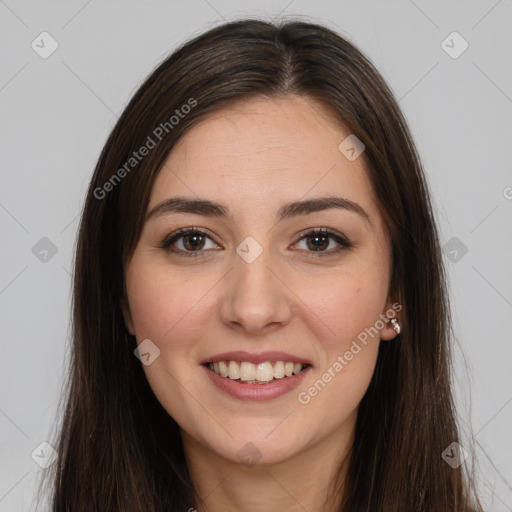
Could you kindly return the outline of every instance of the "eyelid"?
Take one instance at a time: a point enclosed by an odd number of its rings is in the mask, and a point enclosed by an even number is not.
[[[331,228],[325,227],[318,227],[314,228],[308,228],[298,233],[298,240],[292,245],[294,246],[309,236],[324,235],[333,240],[339,245],[336,247],[327,251],[305,251],[305,253],[314,257],[331,256],[335,256],[346,250],[351,249],[354,245],[345,235]]]
[[[181,228],[181,227],[169,234],[165,236],[161,242],[160,241],[159,247],[163,249],[167,249],[172,243],[181,238],[187,235],[194,233],[198,233],[206,236],[218,245],[220,245],[215,239],[215,235],[207,229],[193,226],[189,226],[191,227]],[[203,251],[195,251],[198,252],[205,252]],[[188,251],[189,253],[192,251]]]
[[[330,235],[334,238],[339,238],[348,244],[350,243],[347,237],[341,233],[331,228],[325,227],[310,227],[312,228],[307,228],[297,233],[298,240],[303,239],[306,235],[313,234],[325,234]]]

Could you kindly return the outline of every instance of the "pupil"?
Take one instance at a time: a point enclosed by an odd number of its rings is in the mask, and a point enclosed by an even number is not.
[[[201,246],[202,239],[202,235],[198,234],[194,234],[196,235],[188,235],[185,239],[185,246],[188,248],[193,248],[191,249],[197,248]],[[191,239],[196,240],[190,244]]]
[[[315,250],[321,249],[325,249],[326,247],[325,241],[327,240],[327,245],[328,243],[328,238],[324,235],[315,235],[311,237],[314,240],[312,248]],[[323,239],[323,241],[318,244],[316,243],[321,239]]]

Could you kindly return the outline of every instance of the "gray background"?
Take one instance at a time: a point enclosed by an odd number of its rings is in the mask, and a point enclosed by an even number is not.
[[[286,0],[257,2],[225,0],[152,1],[37,1],[0,0],[0,106],[1,112],[0,163],[1,167],[0,212],[2,247],[0,266],[1,355],[0,360],[0,512],[34,510],[34,490],[43,469],[36,461],[50,435],[65,368],[69,339],[70,274],[79,212],[90,175],[108,134],[130,97],[153,67],[180,43],[218,23],[247,15],[262,17],[298,17],[323,23],[351,39],[369,56],[391,86],[409,122],[428,175],[446,252],[456,333],[457,393],[462,423],[476,435],[475,453],[480,467],[479,484],[489,511],[512,511],[512,378],[511,374],[512,282],[511,264],[512,176],[510,158],[512,123],[512,91],[511,50],[512,0],[451,1],[317,1]],[[33,40],[40,52],[51,48],[49,38],[38,36],[45,30],[58,42],[58,49],[45,60],[31,46]],[[460,55],[464,42],[450,33],[457,31],[470,46]]]

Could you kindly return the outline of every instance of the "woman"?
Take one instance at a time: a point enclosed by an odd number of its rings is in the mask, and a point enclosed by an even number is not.
[[[449,316],[438,236],[422,168],[408,129],[389,88],[367,58],[350,43],[325,27],[299,22],[277,24],[244,19],[214,28],[179,48],[150,75],[127,106],[104,147],[89,188],[79,230],[74,277],[74,344],[52,492],[54,511],[272,510],[387,511],[481,511],[472,483],[464,471],[465,451],[460,447],[450,383]]]

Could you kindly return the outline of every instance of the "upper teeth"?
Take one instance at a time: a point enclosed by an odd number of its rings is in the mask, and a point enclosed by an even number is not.
[[[288,377],[301,372],[305,365],[298,363],[278,361],[274,363],[266,362],[255,364],[248,362],[231,361],[222,361],[209,363],[209,368],[219,375],[235,380],[239,379],[247,382],[251,381],[268,382],[272,381],[274,378],[279,379],[286,376]]]

